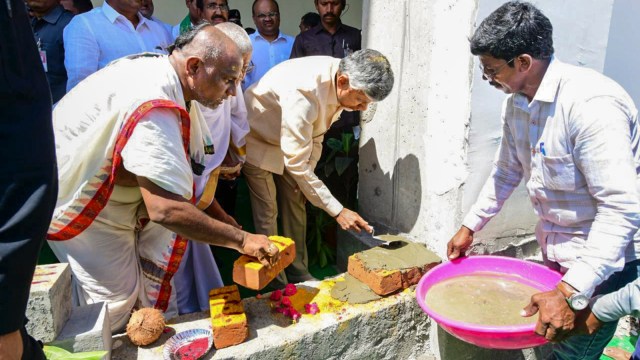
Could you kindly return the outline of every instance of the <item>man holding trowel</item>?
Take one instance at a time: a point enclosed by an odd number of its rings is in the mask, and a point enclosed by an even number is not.
[[[285,270],[289,282],[314,280],[308,271],[306,243],[306,218],[305,199],[334,217],[343,229],[372,232],[367,222],[355,212],[343,207],[313,171],[320,156],[324,134],[339,117],[343,110],[352,111],[365,110],[369,103],[383,100],[392,90],[394,78],[389,62],[383,55],[374,50],[361,50],[341,59],[324,56],[307,57],[285,61],[275,66],[245,92],[245,102],[247,107],[250,131],[246,138],[247,146],[246,162],[243,169],[249,188],[256,232],[267,235],[278,234],[277,217],[279,212],[282,219],[283,236],[296,240],[296,261]]]

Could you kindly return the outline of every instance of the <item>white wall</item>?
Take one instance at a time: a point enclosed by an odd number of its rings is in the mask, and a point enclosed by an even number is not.
[[[640,67],[638,61],[640,57],[640,43],[637,39],[637,34],[640,34],[640,23],[638,20],[638,14],[640,14],[640,1],[636,0],[615,0],[614,5],[610,30],[607,53],[604,66],[604,73],[620,83],[629,93],[635,102],[636,106],[640,106]]]
[[[379,103],[372,121],[364,126],[361,140],[360,167],[359,211],[369,220],[412,235],[434,248],[441,248],[442,242],[457,225],[461,194],[460,188],[466,177],[466,137],[470,111],[471,63],[467,43],[475,12],[475,2],[450,0],[414,1],[407,0],[397,1],[370,0],[364,2],[363,33],[366,46],[380,51],[389,58],[395,75],[394,89],[388,98]]]
[[[287,34],[296,36],[299,32],[298,24],[299,25],[301,16],[310,11],[316,12],[313,0],[278,0],[281,14],[281,31]],[[154,0],[154,4],[155,8],[154,15],[163,21],[172,24],[177,24],[186,16],[187,12],[184,0]],[[357,28],[361,28],[362,9],[362,0],[347,0],[348,7],[342,15],[342,20],[344,23]],[[228,0],[230,8],[240,9],[242,20],[243,27],[251,27],[255,28],[251,15],[251,6],[254,0]],[[102,5],[102,0],[92,0],[95,7]]]
[[[490,171],[501,136],[500,109],[506,95],[489,86],[481,77],[476,60],[469,52],[468,38],[482,20],[505,1],[501,0],[456,1],[452,0],[400,1],[369,0],[364,2],[363,35],[367,46],[381,51],[390,58],[396,77],[396,84],[390,96],[379,104],[371,122],[364,125],[361,148],[359,200],[361,213],[374,222],[405,232],[426,243],[440,254],[445,252],[445,244],[457,229],[462,218],[476,198]],[[636,0],[533,0],[535,4],[549,17],[554,27],[554,43],[556,55],[562,61],[603,71],[621,83],[638,102],[640,94],[640,71],[636,63],[640,49],[640,42],[634,40],[639,29],[640,3]],[[487,252],[501,251],[513,244],[531,241],[536,219],[522,185],[506,204],[501,213],[477,236]]]

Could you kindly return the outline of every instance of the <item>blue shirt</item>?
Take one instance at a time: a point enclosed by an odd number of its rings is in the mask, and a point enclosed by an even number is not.
[[[47,66],[46,73],[52,97],[52,102],[56,103],[66,94],[67,72],[64,65],[65,53],[63,39],[63,30],[72,19],[74,15],[70,12],[65,10],[61,5],[58,5],[41,18],[32,18],[31,25],[35,38],[36,43],[39,43],[40,50],[46,53]]]
[[[253,46],[252,62],[255,67],[251,72],[246,75],[243,85],[243,90],[246,89],[261,78],[270,69],[274,66],[284,61],[289,59],[294,41],[293,37],[279,32],[278,37],[271,42],[268,41],[257,32],[249,35]]]

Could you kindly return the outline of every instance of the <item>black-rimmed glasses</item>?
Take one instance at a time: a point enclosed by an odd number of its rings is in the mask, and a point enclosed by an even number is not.
[[[480,70],[481,70],[482,74],[486,79],[493,80],[498,74],[502,69],[510,63],[514,61],[516,57],[515,57],[511,59],[494,70],[491,69],[487,70],[481,63],[478,65]]]

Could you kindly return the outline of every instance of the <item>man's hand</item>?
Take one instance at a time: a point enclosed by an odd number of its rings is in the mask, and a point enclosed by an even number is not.
[[[452,260],[464,255],[466,250],[469,248],[473,241],[473,236],[474,232],[470,229],[462,225],[458,231],[447,244],[447,255],[450,260]]]
[[[531,302],[523,309],[522,316],[529,317],[539,312],[539,315],[535,330],[536,334],[543,336],[548,340],[552,342],[559,342],[566,338],[574,328],[574,323],[576,315],[566,301],[564,294],[556,288],[550,291],[534,294],[531,298]]]
[[[240,176],[241,171],[242,163],[233,159],[230,155],[228,151],[221,165],[221,167],[228,168],[232,168],[237,167],[236,171],[231,173],[225,173],[221,172],[219,176],[221,178],[225,180],[233,180]]]
[[[342,208],[344,209],[337,215],[336,220],[343,230],[354,230],[360,233],[362,229],[370,233],[373,232],[371,228],[365,220],[357,213],[346,208]]]
[[[257,234],[245,233],[244,239],[241,252],[244,254],[257,258],[263,265],[270,267],[274,265],[279,260],[280,256],[279,250],[266,236]]]
[[[598,329],[602,326],[602,322],[595,316],[589,307],[581,311],[576,314],[575,325],[574,330],[570,332],[569,336],[578,335],[585,335],[583,334],[591,335],[598,331]]]
[[[6,334],[0,336],[0,360],[21,360],[23,353],[23,344],[21,335],[19,330]]]

